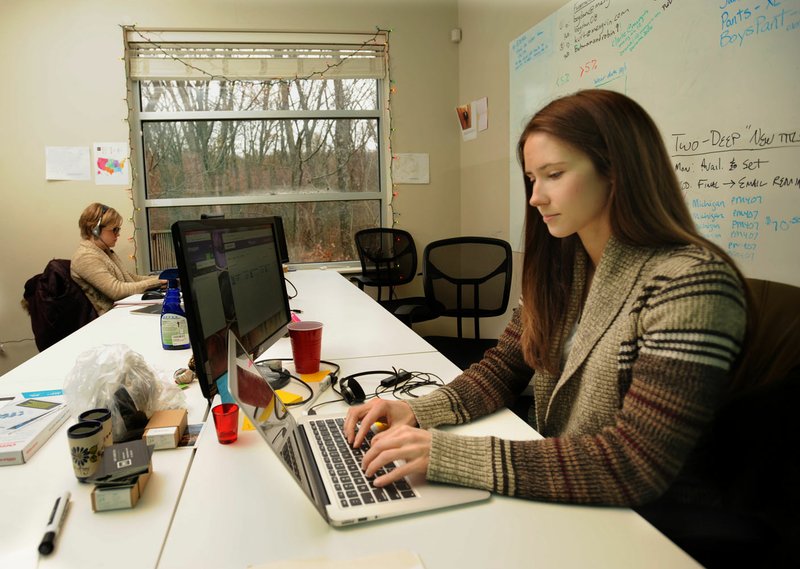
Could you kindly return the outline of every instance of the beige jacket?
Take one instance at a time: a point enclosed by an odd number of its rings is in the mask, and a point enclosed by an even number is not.
[[[124,268],[118,255],[111,250],[107,253],[92,241],[92,239],[82,241],[71,259],[70,271],[73,279],[85,293],[97,311],[98,315],[102,314],[111,309],[115,301],[134,294],[142,293],[149,288],[158,287],[161,283],[157,276],[144,276],[131,273]]]

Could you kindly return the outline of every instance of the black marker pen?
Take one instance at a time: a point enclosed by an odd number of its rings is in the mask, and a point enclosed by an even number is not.
[[[39,553],[43,555],[49,555],[54,549],[55,543],[66,515],[70,500],[70,492],[66,491],[56,501],[48,521],[43,538],[38,548]]]

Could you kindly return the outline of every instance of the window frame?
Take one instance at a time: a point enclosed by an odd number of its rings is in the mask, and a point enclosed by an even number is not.
[[[389,106],[390,82],[388,71],[388,34],[381,32],[377,34],[361,34],[356,37],[376,37],[381,34],[385,61],[383,77],[377,78],[376,108],[369,110],[320,110],[214,111],[142,112],[140,81],[159,80],[134,78],[126,71],[128,94],[129,122],[131,137],[131,157],[134,165],[131,190],[134,203],[133,220],[137,270],[146,273],[152,271],[151,237],[147,210],[169,207],[354,201],[379,201],[379,226],[385,226],[393,217],[391,211],[391,155]],[[218,197],[148,198],[146,192],[144,153],[144,124],[148,122],[220,120],[342,119],[373,119],[377,121],[378,161],[378,189],[373,192],[284,193]],[[323,266],[344,272],[361,270],[358,258],[348,261],[289,263],[306,268],[318,268]],[[303,45],[304,38],[319,44],[321,37],[326,39],[325,46],[335,46],[337,37],[352,37],[339,34],[299,33],[277,34]],[[238,32],[208,32],[211,37]],[[136,30],[137,33],[158,33],[158,30]],[[327,79],[349,78],[345,76],[332,76]],[[208,77],[209,82],[223,77]],[[186,79],[196,81],[199,77],[188,77]],[[276,78],[262,77],[262,81]]]

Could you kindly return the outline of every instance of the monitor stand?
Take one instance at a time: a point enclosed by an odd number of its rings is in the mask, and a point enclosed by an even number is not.
[[[266,360],[255,363],[262,375],[273,389],[277,390],[287,386],[291,379],[291,374],[283,368],[280,360]]]

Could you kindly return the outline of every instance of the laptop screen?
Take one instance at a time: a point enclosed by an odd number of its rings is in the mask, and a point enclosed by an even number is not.
[[[287,408],[265,378],[260,374],[257,367],[232,330],[228,342],[228,389],[245,417],[265,440],[323,516],[327,519],[325,505],[329,502],[313,460],[304,435]]]

